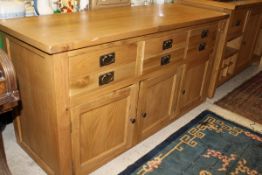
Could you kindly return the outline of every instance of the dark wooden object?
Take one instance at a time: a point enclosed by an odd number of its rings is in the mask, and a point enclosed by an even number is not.
[[[2,115],[9,111],[13,110],[13,109],[17,104],[18,98],[19,100],[19,95],[17,89],[15,74],[15,72],[11,61],[8,57],[6,53],[1,49],[0,50],[0,117],[7,117]],[[4,148],[2,136],[2,131],[4,127],[4,123],[3,122],[2,124],[0,120],[0,126],[1,131],[0,138],[0,175],[11,175],[10,171],[8,167],[4,150]]]
[[[0,174],[3,175],[9,175],[11,174],[7,164],[6,162],[6,158],[4,150],[3,140],[2,138],[2,134],[0,134]]]

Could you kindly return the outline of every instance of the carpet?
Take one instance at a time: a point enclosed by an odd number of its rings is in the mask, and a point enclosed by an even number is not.
[[[262,71],[259,72],[259,73],[250,79],[245,82],[227,95],[217,102],[215,104],[221,107],[231,111],[249,119],[255,122],[262,124]]]
[[[118,175],[178,175],[182,174],[187,175],[220,175],[224,174],[233,175],[242,175],[246,174],[251,175],[262,175],[262,135],[230,121],[224,119],[216,114],[209,111],[204,111],[193,120],[173,134],[160,144],[133,164],[128,167]]]

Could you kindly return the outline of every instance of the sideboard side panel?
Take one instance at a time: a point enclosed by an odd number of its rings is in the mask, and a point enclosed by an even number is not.
[[[71,154],[71,149],[66,147],[71,147],[70,143],[65,143],[70,140],[70,129],[69,116],[66,110],[67,103],[66,96],[66,87],[64,80],[68,81],[68,77],[66,73],[61,72],[68,68],[61,68],[66,65],[65,57],[63,60],[61,54],[55,57],[43,53],[21,42],[11,38],[9,42],[9,51],[13,61],[16,70],[19,87],[21,94],[21,110],[19,115],[16,119],[15,124],[16,133],[18,142],[31,157],[50,175],[61,174],[66,175],[72,173],[70,158]],[[66,153],[64,149],[68,149]]]

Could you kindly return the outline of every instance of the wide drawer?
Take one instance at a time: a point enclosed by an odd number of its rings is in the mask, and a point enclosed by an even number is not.
[[[165,34],[167,35],[152,38],[145,41],[145,53],[144,57],[146,58],[153,57],[160,55],[164,53],[172,52],[172,51],[185,48],[186,44],[187,34],[189,33],[186,31],[181,32],[168,34]]]
[[[81,54],[72,56],[69,59],[69,73],[70,89],[71,95],[80,92],[85,91],[89,91],[99,87],[104,87],[126,79],[134,77],[136,73],[136,54],[137,46],[134,42],[134,44],[129,44],[127,45],[110,47],[102,49],[87,51]]]

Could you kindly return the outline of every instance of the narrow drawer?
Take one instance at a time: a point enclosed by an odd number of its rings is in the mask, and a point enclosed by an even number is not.
[[[231,15],[230,22],[228,30],[228,38],[226,39],[230,40],[235,38],[236,37],[240,36],[242,33],[245,22],[246,17],[247,13],[247,10],[237,10]]]
[[[171,52],[175,50],[181,49],[185,48],[186,45],[186,41],[188,32],[186,31],[178,33],[176,33],[167,35],[167,36],[156,37],[145,41],[145,58],[154,57],[160,55],[164,53]]]
[[[74,55],[69,58],[69,67],[70,89],[71,95],[79,92],[92,90],[96,88],[107,86],[126,79],[134,77],[136,73],[136,56],[137,46],[134,42],[134,44],[130,44],[121,46],[115,46],[102,49],[91,50],[87,50],[83,53]]]
[[[152,72],[158,70],[162,69],[160,68],[165,68],[166,66],[173,65],[183,60],[185,52],[185,48],[181,48],[172,52],[161,55],[155,57],[151,57],[144,60],[143,65],[143,74]]]
[[[196,42],[196,41],[205,40],[214,40],[216,36],[218,26],[217,23],[214,23],[212,24],[201,26],[190,31],[189,41],[189,45]]]
[[[188,47],[186,59],[188,59],[198,57],[203,57],[204,55],[208,55],[208,54],[213,51],[212,50],[214,46],[214,41],[210,40],[201,40],[203,41],[198,41],[190,44]]]

